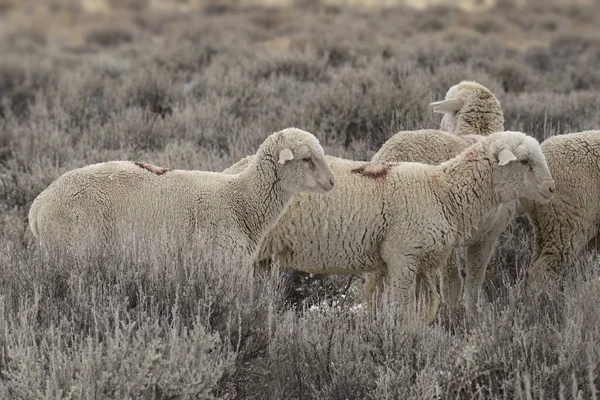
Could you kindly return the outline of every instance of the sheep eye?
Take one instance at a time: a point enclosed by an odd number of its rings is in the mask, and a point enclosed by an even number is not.
[[[525,165],[529,164],[529,160],[521,160],[520,163]]]
[[[313,165],[313,160],[311,158],[307,157],[308,158],[303,158],[302,161],[309,163],[311,165]]]

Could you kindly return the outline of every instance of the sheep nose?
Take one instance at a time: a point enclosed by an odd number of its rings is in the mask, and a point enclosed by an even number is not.
[[[550,193],[554,193],[556,189],[556,185],[554,181],[552,181],[549,186],[548,189]]]
[[[333,186],[334,186],[334,180],[332,179],[330,180],[329,181],[330,185]]]

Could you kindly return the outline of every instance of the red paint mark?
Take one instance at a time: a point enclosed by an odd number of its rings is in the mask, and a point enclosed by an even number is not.
[[[385,178],[391,168],[391,164],[366,164],[352,170],[350,172],[357,174],[374,179]],[[375,167],[373,168],[367,168],[369,167]]]
[[[134,164],[139,167],[159,176],[165,174],[165,173],[170,171],[170,169],[156,166],[143,162],[135,162]]]
[[[478,150],[474,147],[469,147],[464,156],[464,160],[469,162],[470,161],[476,161],[478,158]]]

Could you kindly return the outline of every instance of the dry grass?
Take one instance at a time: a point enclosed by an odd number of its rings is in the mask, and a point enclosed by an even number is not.
[[[448,87],[463,79],[477,80],[495,92],[503,105],[507,129],[522,130],[537,137],[600,127],[599,8],[530,5],[515,9],[505,4],[489,12],[470,13],[442,6],[422,11],[400,7],[368,11],[302,1],[290,8],[242,7],[213,3],[194,13],[146,8],[143,2],[110,16],[86,14],[79,3],[60,0],[26,19],[10,5],[0,30],[0,354],[0,397],[9,399],[60,398],[333,398],[453,398],[597,398],[600,387],[600,286],[586,282],[599,274],[594,260],[586,256],[574,266],[565,292],[533,298],[522,291],[522,278],[529,259],[529,226],[522,214],[504,235],[489,269],[478,323],[466,328],[462,308],[425,328],[406,323],[393,308],[372,321],[359,307],[362,280],[337,277],[296,276],[294,286],[285,288],[277,272],[258,274],[252,283],[240,279],[233,266],[215,265],[201,247],[182,254],[173,253],[167,244],[141,257],[134,249],[97,249],[82,257],[39,253],[28,230],[26,216],[31,202],[47,185],[67,170],[100,161],[128,158],[174,168],[221,170],[254,151],[269,133],[291,125],[315,132],[330,154],[366,160],[397,130],[439,126],[439,117],[432,113],[427,103],[442,98]]]

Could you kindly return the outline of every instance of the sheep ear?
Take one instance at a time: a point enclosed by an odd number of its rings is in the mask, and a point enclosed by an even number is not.
[[[430,103],[430,106],[432,106],[435,113],[453,113],[461,109],[465,105],[461,99],[455,98],[453,99],[443,100],[441,101]]]
[[[503,166],[507,164],[512,161],[517,160],[516,156],[508,149],[506,148],[502,148],[497,154],[498,161],[500,166]]]
[[[294,156],[292,152],[289,148],[285,148],[279,152],[279,163],[283,164],[286,162],[294,159]]]

